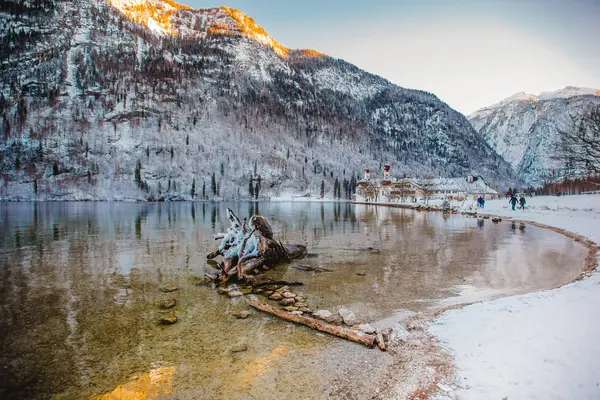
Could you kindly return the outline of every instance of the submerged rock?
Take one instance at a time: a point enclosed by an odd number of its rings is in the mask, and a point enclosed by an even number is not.
[[[230,290],[231,292],[231,288],[227,287],[223,288],[225,287],[219,287],[217,290],[218,293],[221,294],[227,294]]]
[[[296,303],[294,298],[285,298],[281,300],[280,304],[283,306],[290,306]]]
[[[344,323],[349,326],[351,326],[359,324],[359,320],[358,320],[353,312],[347,309],[338,309],[338,315],[342,318]]]
[[[178,287],[175,285],[171,283],[167,283],[160,286],[159,288],[161,291],[166,293],[176,291],[178,290]]]
[[[283,310],[291,312],[292,311],[298,311],[299,309],[298,307],[292,306],[285,306],[287,307],[283,307]]]
[[[282,295],[278,293],[275,293],[270,296],[269,295],[269,299],[278,301],[282,299],[283,297]]]
[[[244,310],[237,312],[233,314],[236,318],[240,319],[244,319],[248,318],[251,314],[251,312],[247,310]]]
[[[170,298],[162,301],[159,305],[160,308],[165,309],[169,309],[175,307],[177,303],[176,299],[172,298]]]
[[[284,298],[295,298],[296,296],[296,294],[292,292],[285,292],[282,294]]]
[[[161,316],[160,323],[163,325],[170,325],[175,324],[178,320],[176,316],[174,315],[167,315],[162,317]]]
[[[245,343],[239,343],[241,344],[234,345],[230,350],[232,353],[243,352],[248,350],[248,345]]]
[[[237,290],[234,290],[227,292],[228,297],[231,298],[239,297],[244,295],[241,291]]]
[[[296,311],[291,311],[291,314],[298,315],[302,315],[303,313],[302,311],[298,310]]]

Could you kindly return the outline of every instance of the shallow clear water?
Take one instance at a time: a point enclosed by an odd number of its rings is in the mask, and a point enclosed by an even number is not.
[[[137,204],[121,203],[0,203],[0,341],[1,345],[0,398],[87,398],[108,393],[103,399],[135,394],[139,398],[241,399],[250,398],[324,398],[341,387],[357,399],[377,386],[377,378],[390,362],[391,356],[255,313],[245,320],[235,319],[231,313],[247,308],[245,298],[231,300],[198,283],[205,273],[213,272],[205,257],[218,246],[211,234],[227,229],[225,207],[229,206],[241,217],[259,213],[269,219],[277,238],[284,242],[306,244],[309,249],[309,257],[266,273],[270,278],[305,282],[305,286],[294,290],[305,295],[312,309],[351,308],[364,322],[374,322],[405,313],[447,304],[553,287],[573,279],[582,270],[586,247],[551,231],[515,224],[394,208],[328,203]],[[177,298],[178,324],[163,327],[157,322],[164,313],[156,304],[169,297]],[[320,266],[333,272],[316,273],[297,270],[294,265]],[[234,354],[229,352],[232,343],[248,343],[248,351]],[[166,295],[158,289],[163,283],[174,283],[180,290]]]

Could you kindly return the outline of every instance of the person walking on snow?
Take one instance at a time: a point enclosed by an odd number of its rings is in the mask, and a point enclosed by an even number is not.
[[[519,209],[524,210],[526,204],[526,200],[525,200],[524,196],[521,196],[519,200]],[[513,208],[514,210],[514,207]]]
[[[517,203],[518,201],[517,197],[513,194],[512,194],[509,200],[509,202],[512,206],[512,210],[514,211]]]

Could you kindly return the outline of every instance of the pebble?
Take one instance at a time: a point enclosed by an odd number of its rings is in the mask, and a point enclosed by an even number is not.
[[[161,324],[166,325],[171,325],[176,323],[178,319],[177,318],[175,315],[169,315],[161,317],[160,322]]]
[[[302,311],[298,310],[296,311],[291,311],[291,314],[298,315],[302,315],[303,313]]]
[[[289,291],[289,287],[287,286],[283,286],[276,290],[278,293],[282,294]]]
[[[243,293],[241,291],[237,290],[233,290],[228,292],[227,291],[227,295],[231,298],[233,298],[243,296]]]
[[[282,308],[284,309],[282,310],[289,311],[297,311],[299,310],[298,307],[292,306],[287,306]]]
[[[305,313],[309,313],[312,311],[309,308],[305,307],[299,307],[299,311],[301,311]]]
[[[368,324],[359,324],[357,327],[357,329],[365,333],[370,334],[376,333],[376,330],[372,325]]]
[[[246,310],[242,310],[242,311],[237,312],[233,314],[236,318],[240,319],[244,319],[248,318],[251,314],[251,312]]]
[[[333,324],[341,324],[343,321],[342,317],[341,317],[337,315],[333,315],[330,317],[325,319],[326,322]]]
[[[295,299],[293,298],[285,298],[281,300],[280,304],[283,306],[289,306],[295,304]]]
[[[177,303],[176,299],[172,298],[168,299],[166,299],[161,302],[160,304],[160,308],[165,309],[169,309],[175,307],[175,306]]]
[[[319,310],[314,313],[313,314],[314,317],[325,320],[328,318],[332,317],[333,315],[330,311],[326,310]]]
[[[283,296],[281,294],[277,293],[273,293],[270,297],[269,295],[269,299],[278,301],[282,299]]]
[[[230,350],[232,353],[243,352],[248,350],[248,345],[245,343],[240,343],[242,344],[238,344],[232,347],[231,348]]]
[[[220,294],[226,294],[232,289],[228,288],[223,288],[221,287],[217,289],[217,292]]]
[[[292,292],[284,292],[283,295],[283,297],[288,298],[295,298],[296,296],[296,294]]]
[[[307,307],[307,304],[305,302],[297,301],[297,299],[295,305],[298,307]]]
[[[273,294],[273,291],[268,290],[261,293],[263,294],[263,295],[268,297],[269,296]]]
[[[357,325],[360,323],[353,312],[347,309],[338,309],[338,315],[342,318],[344,323],[349,326]]]
[[[166,283],[168,284],[161,285],[160,288],[161,291],[166,293],[176,291],[178,290],[178,287],[175,285],[171,283]]]

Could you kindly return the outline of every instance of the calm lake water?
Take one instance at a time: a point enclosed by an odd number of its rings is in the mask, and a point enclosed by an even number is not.
[[[571,280],[580,273],[587,250],[584,246],[554,232],[508,222],[494,223],[462,216],[362,205],[298,202],[294,203],[168,203],[158,204],[110,203],[0,203],[0,344],[0,399],[24,399],[132,398],[238,399],[323,398],[341,390],[358,399],[369,394],[390,362],[390,356],[255,312],[246,320],[235,319],[231,313],[248,308],[245,298],[231,300],[198,283],[206,273],[214,273],[205,256],[219,245],[211,236],[228,228],[225,207],[231,207],[241,218],[258,213],[269,219],[278,240],[308,245],[309,257],[267,272],[269,278],[305,282],[296,291],[306,296],[312,310],[350,308],[364,322],[391,321],[397,316],[447,304],[549,288]],[[178,324],[164,327],[157,322],[164,313],[156,304],[169,297],[177,298]],[[318,273],[296,270],[293,265],[321,266],[333,272]],[[160,284],[173,283],[180,289],[167,295],[159,290]],[[248,351],[232,354],[228,349],[235,343],[247,343]]]

